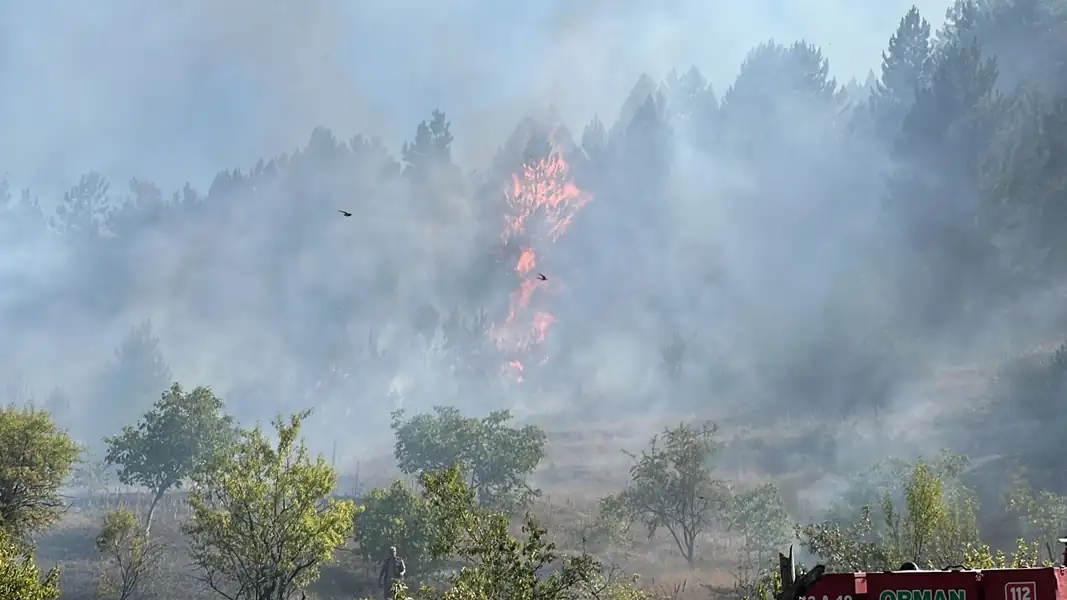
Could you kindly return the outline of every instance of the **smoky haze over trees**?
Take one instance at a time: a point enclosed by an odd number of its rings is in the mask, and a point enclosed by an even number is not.
[[[979,7],[961,2],[947,13],[906,12],[871,76],[845,81],[819,45],[833,40],[780,38],[753,46],[731,81],[717,61],[697,55],[680,58],[677,70],[639,76],[629,95],[615,98],[594,117],[582,102],[542,110],[554,99],[531,90],[529,116],[499,127],[478,126],[471,106],[426,105],[400,136],[302,114],[299,147],[292,130],[230,142],[260,148],[262,159],[241,165],[188,162],[193,182],[204,169],[222,169],[209,185],[152,183],[151,173],[127,175],[109,152],[71,177],[67,154],[53,176],[11,170],[0,213],[0,320],[4,377],[32,391],[78,439],[93,444],[143,412],[173,380],[210,383],[243,423],[316,405],[306,429],[319,452],[336,439],[346,452],[389,437],[390,411],[456,405],[476,414],[511,408],[518,418],[565,413],[596,419],[624,418],[626,413],[709,411],[745,421],[772,409],[795,419],[820,414],[876,418],[887,430],[907,422],[933,446],[965,444],[955,428],[931,417],[950,399],[928,384],[942,365],[981,363],[1063,341],[1067,206],[1067,63],[1067,18],[1058,3],[1020,0]],[[288,106],[333,107],[338,98],[301,102],[286,80],[314,61],[315,53],[282,59],[274,72],[247,71],[270,87],[264,115]],[[867,441],[831,435],[806,450],[830,460],[882,452]],[[1027,446],[986,446],[988,454],[1024,452],[1037,464],[1047,459],[1036,434]],[[570,81],[561,95],[605,97],[592,79]],[[499,148],[488,160],[460,163],[458,146]],[[18,180],[44,181],[67,192],[19,191]],[[211,45],[224,46],[225,18],[204,33]],[[560,30],[571,31],[579,15],[553,15]],[[320,6],[308,12],[309,28],[328,20]],[[357,93],[351,100],[352,113],[371,110]],[[147,122],[143,131],[172,134],[168,125]],[[179,139],[172,153],[183,154],[192,142]],[[991,401],[1015,397],[1011,385]]]

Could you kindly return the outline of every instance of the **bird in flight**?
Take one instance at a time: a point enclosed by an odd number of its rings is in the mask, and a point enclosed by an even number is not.
[[[353,213],[343,210],[338,209],[338,213],[339,212],[345,217],[351,217]]]
[[[547,281],[547,277],[543,274],[542,273],[538,273],[537,276],[538,279],[542,281]]]

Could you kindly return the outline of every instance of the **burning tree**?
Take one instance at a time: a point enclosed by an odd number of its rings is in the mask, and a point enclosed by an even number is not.
[[[506,249],[518,247],[518,258],[513,268],[520,282],[510,296],[508,315],[502,323],[491,330],[496,345],[508,355],[505,370],[510,371],[519,382],[523,381],[526,361],[535,360],[544,365],[548,357],[532,355],[532,349],[546,340],[548,330],[557,320],[540,299],[543,294],[557,285],[557,279],[540,275],[548,270],[541,266],[547,248],[567,231],[575,216],[593,198],[575,185],[569,165],[558,150],[541,159],[528,161],[519,172],[512,175],[512,184],[506,194],[508,210],[501,237]]]

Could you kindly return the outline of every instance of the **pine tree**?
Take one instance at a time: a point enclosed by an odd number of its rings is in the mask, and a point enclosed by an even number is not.
[[[90,410],[91,423],[83,424],[93,429],[87,439],[99,439],[103,436],[117,433],[128,421],[129,415],[139,414],[148,408],[171,383],[171,372],[162,354],[150,320],[146,320],[131,329],[115,351],[114,359],[106,365],[98,380],[92,401],[82,408]]]
[[[989,268],[993,265],[990,231],[983,219],[981,192],[981,168],[993,138],[1000,101],[995,91],[997,72],[995,60],[983,59],[980,46],[973,40],[969,43],[953,41],[942,48],[931,69],[929,85],[920,89],[905,119],[893,152],[897,170],[887,184],[887,208],[903,236],[898,242],[900,249],[907,249],[922,267],[904,277],[910,278],[909,290],[923,290],[926,295],[909,293],[909,299],[921,303],[911,311],[920,321],[917,325],[925,327],[945,322],[966,306],[969,290],[988,284]]]
[[[759,46],[749,53],[736,80],[723,96],[717,120],[721,127],[722,151],[730,156],[764,160],[772,154],[788,154],[794,156],[810,147],[828,141],[841,105],[836,80],[829,76],[829,63],[818,48],[803,41],[784,46],[769,42]]]
[[[596,164],[600,163],[605,159],[608,145],[608,136],[607,131],[602,121],[596,115],[584,128],[581,140],[581,147],[591,163]]]
[[[869,100],[871,115],[877,131],[890,140],[895,137],[907,113],[914,101],[917,90],[926,84],[927,73],[931,54],[930,25],[920,14],[914,5],[901,20],[896,32],[890,37],[888,48],[882,55],[881,76]]]
[[[663,101],[650,94],[636,112],[619,142],[619,167],[624,173],[633,196],[644,202],[656,202],[662,194],[669,176],[672,159],[672,133]]]
[[[405,142],[402,148],[402,156],[404,163],[403,175],[419,186],[427,184],[443,170],[452,166],[451,145],[454,139],[450,131],[451,123],[447,119],[445,113],[439,110],[433,110],[430,119],[422,122],[417,126],[414,142]]]
[[[621,107],[619,116],[610,131],[609,138],[614,139],[624,134],[624,133],[650,96],[655,96],[660,93],[659,86],[646,74],[642,74],[632,89]]]
[[[81,176],[78,184],[65,193],[62,201],[56,209],[56,215],[50,221],[53,228],[71,236],[88,237],[97,237],[105,234],[107,218],[112,209],[111,202],[108,196],[110,184],[100,173],[94,171]]]
[[[675,70],[670,72],[661,87],[661,92],[666,101],[666,111],[670,115],[672,123],[680,127],[702,126],[713,116],[718,107],[718,100],[711,85],[699,70],[694,66],[680,76]]]
[[[404,143],[401,154],[404,163],[403,176],[410,182],[413,195],[411,205],[438,226],[464,216],[473,209],[464,193],[463,173],[452,161],[451,145],[454,139],[450,131],[451,125],[443,111],[434,110],[429,120],[424,121],[417,126],[414,141]],[[427,245],[432,239],[422,238],[427,251],[437,252]]]

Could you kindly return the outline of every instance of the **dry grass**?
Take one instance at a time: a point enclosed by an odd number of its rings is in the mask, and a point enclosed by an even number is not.
[[[531,510],[551,532],[562,551],[576,552],[584,549],[579,527],[594,520],[598,498],[619,491],[625,484],[630,459],[621,450],[638,451],[646,446],[650,435],[685,418],[728,418],[724,415],[675,415],[668,417],[629,418],[611,422],[585,422],[580,414],[568,419],[556,414],[551,423],[533,421],[548,431],[547,456],[531,479],[544,493]],[[871,424],[857,421],[829,425],[816,419],[791,420],[764,427],[743,426],[731,415],[721,435],[729,444],[720,462],[721,477],[744,487],[772,480],[780,487],[787,502],[799,511],[804,506],[803,491],[828,473],[810,461],[813,456],[835,453],[835,430],[853,436],[866,435]],[[648,539],[637,530],[627,548],[587,548],[624,573],[639,573],[642,586],[678,600],[704,600],[710,597],[729,595],[735,582],[733,574],[738,552],[734,538],[722,531],[712,532],[701,541],[701,560],[691,569],[667,538]],[[102,565],[93,543],[104,513],[122,506],[145,511],[148,500],[144,494],[110,494],[77,501],[60,524],[38,539],[38,559],[43,566],[61,565],[63,599],[97,599],[96,588]],[[179,525],[188,515],[182,496],[174,493],[165,500],[153,528],[154,535],[169,542],[172,551],[154,585],[155,600],[184,600],[210,596],[199,595],[191,566],[184,560]],[[366,565],[351,548],[339,550],[334,564],[327,566],[308,596],[319,600],[377,597],[376,565]],[[992,365],[973,365],[937,371],[914,392],[920,398],[928,394],[959,401],[936,403],[942,412],[969,405],[981,394]],[[338,485],[341,494],[348,495],[383,485],[398,475],[388,448],[378,454],[340,465],[345,474]]]
[[[530,510],[551,531],[558,546],[565,552],[578,552],[584,548],[574,524],[594,520],[597,497],[617,490],[625,477],[626,458],[615,445],[614,451],[621,459],[583,467],[577,456],[597,456],[581,448],[581,442],[574,440],[553,455],[562,465],[557,472],[550,467],[540,469],[536,477],[546,492]],[[124,492],[77,499],[60,523],[37,539],[37,558],[42,567],[60,565],[64,600],[98,600],[98,583],[105,564],[93,543],[105,513],[118,508],[128,508],[144,514],[149,500],[147,493]],[[656,589],[679,600],[703,600],[709,597],[703,585],[728,586],[732,583],[729,557],[735,553],[728,540],[716,535],[709,536],[703,546],[704,559],[691,570],[677,551],[664,539],[647,540],[636,531],[633,546],[627,550],[608,548],[597,553],[624,573],[640,573],[643,586]],[[200,589],[193,576],[194,571],[184,556],[179,524],[189,516],[183,494],[170,494],[162,501],[153,528],[153,536],[168,545],[167,559],[152,580],[151,597],[157,600],[189,600],[212,597]],[[326,600],[377,597],[376,575],[377,565],[367,565],[352,548],[342,548],[337,553],[334,563],[324,568],[321,579],[309,590],[309,599]],[[388,480],[383,474],[375,477],[360,476],[361,483],[372,486]],[[609,448],[608,434],[602,434],[603,451]],[[564,433],[559,436],[565,440],[570,434]]]

